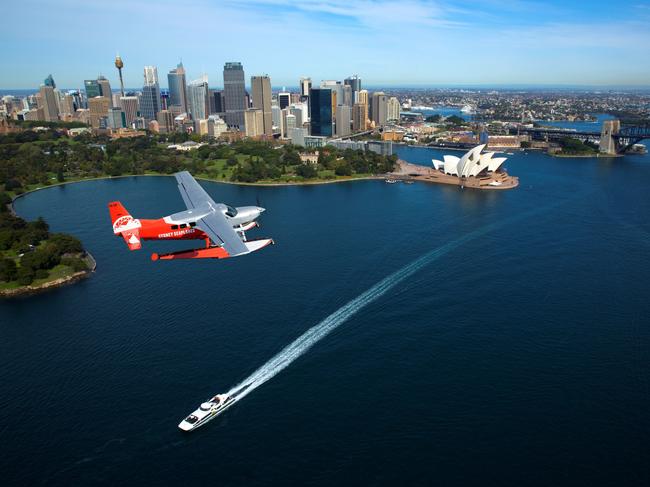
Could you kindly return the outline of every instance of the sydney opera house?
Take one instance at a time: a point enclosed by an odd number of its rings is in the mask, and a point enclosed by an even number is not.
[[[495,152],[482,152],[486,145],[478,145],[460,157],[445,154],[443,161],[433,160],[433,168],[413,164],[400,160],[393,175],[397,177],[422,181],[457,185],[463,187],[482,189],[509,189],[518,186],[518,178],[508,175],[502,167],[507,158],[503,157],[495,157]]]

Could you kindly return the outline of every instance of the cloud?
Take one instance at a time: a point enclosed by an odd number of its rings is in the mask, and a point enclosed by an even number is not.
[[[357,72],[370,84],[405,83],[498,83],[573,82],[578,76],[597,83],[619,76],[622,84],[633,68],[634,80],[650,80],[650,67],[640,61],[649,57],[650,25],[645,15],[630,16],[636,20],[612,19],[598,7],[576,16],[581,7],[568,0],[548,0],[544,5],[532,0],[341,0],[198,0],[114,0],[110,3],[81,0],[59,0],[55,6],[42,0],[24,0],[11,6],[11,18],[29,18],[29,30],[21,23],[9,22],[0,34],[4,62],[13,69],[0,72],[0,87],[36,86],[51,71],[60,85],[73,87],[101,72],[110,77],[115,75],[112,60],[118,50],[125,61],[125,83],[130,87],[141,86],[143,65],[157,65],[163,85],[166,80],[165,72],[183,58],[190,80],[208,72],[211,86],[220,85],[224,61],[243,61],[247,76],[267,72],[275,84],[293,86],[301,75],[309,75],[316,79],[338,79]]]

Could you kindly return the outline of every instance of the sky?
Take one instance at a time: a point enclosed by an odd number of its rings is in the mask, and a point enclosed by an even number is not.
[[[242,61],[248,81],[252,75],[269,74],[274,86],[297,86],[299,77],[310,76],[315,82],[358,74],[367,86],[477,86],[521,85],[650,86],[650,0],[460,0],[111,0],[3,0],[3,28],[0,32],[1,65],[0,89],[37,88],[51,72],[59,88],[82,88],[83,80],[105,75],[116,89],[119,85],[113,60],[118,52],[124,61],[125,87],[142,87],[144,65],[157,65],[162,88],[167,86],[166,73],[182,59],[189,81],[207,73],[212,87],[221,87],[223,64],[228,61]]]

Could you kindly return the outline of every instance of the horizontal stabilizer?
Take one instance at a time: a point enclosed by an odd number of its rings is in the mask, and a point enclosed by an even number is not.
[[[137,250],[141,249],[141,240],[139,234],[139,229],[132,230],[128,230],[121,233],[121,234],[130,250]]]

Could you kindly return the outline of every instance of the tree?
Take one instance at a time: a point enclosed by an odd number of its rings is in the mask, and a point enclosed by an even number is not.
[[[346,161],[344,159],[343,161],[339,161],[335,166],[335,174],[341,176],[351,176],[352,174],[352,168],[350,164]]]
[[[292,150],[293,151],[287,151],[284,156],[283,158],[283,162],[287,165],[292,165],[290,166],[302,164],[302,162],[300,158],[300,156],[297,152]]]
[[[48,243],[54,246],[56,251],[58,255],[61,255],[69,253],[79,253],[83,251],[83,247],[80,241],[76,237],[66,234],[60,233],[50,235]]]
[[[17,273],[17,267],[14,260],[6,258],[2,258],[0,261],[0,281],[10,282],[16,279]]]
[[[21,285],[28,285],[32,283],[35,276],[35,272],[32,268],[20,266],[17,271],[16,280]]]
[[[296,173],[297,175],[307,179],[314,178],[318,176],[318,172],[317,171],[312,164],[299,164],[296,169]]]
[[[465,125],[465,122],[466,123],[464,119],[458,116],[454,115],[447,117],[445,120],[446,123],[456,126]]]
[[[440,114],[433,114],[435,115],[428,116],[425,121],[429,123],[435,123],[440,122],[441,118],[442,118]]]
[[[7,204],[8,206],[12,201],[10,197],[6,193],[2,192],[0,192],[0,213],[9,211],[8,210]]]

